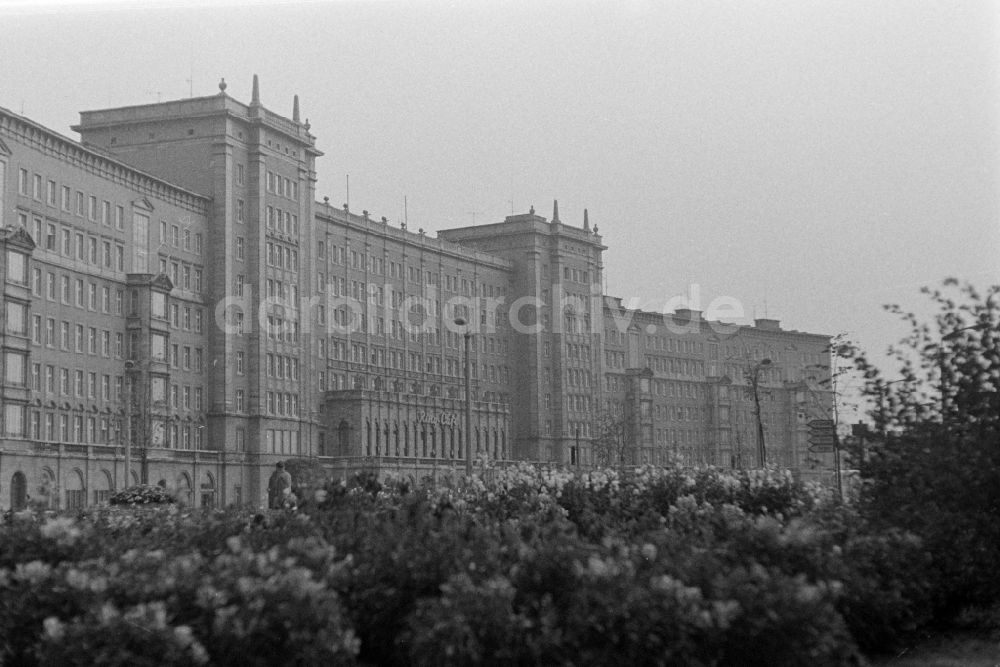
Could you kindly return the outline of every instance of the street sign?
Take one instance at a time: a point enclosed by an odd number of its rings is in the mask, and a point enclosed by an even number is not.
[[[812,453],[821,454],[825,454],[834,453],[834,448],[833,444],[828,445],[811,445],[808,450]]]
[[[832,430],[834,427],[834,420],[818,420],[812,420],[808,423],[808,427],[812,430]]]
[[[809,445],[822,446],[826,446],[833,447],[836,442],[834,435],[830,433],[828,434],[810,434],[808,438]]]

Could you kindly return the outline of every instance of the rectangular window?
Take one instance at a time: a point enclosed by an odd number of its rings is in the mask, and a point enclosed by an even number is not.
[[[149,273],[148,243],[149,237],[149,226],[150,220],[148,216],[138,213],[134,213],[133,218],[132,241],[133,253],[131,271],[134,273]],[[178,229],[174,226],[174,230]]]
[[[28,270],[27,255],[8,248],[6,255],[7,263],[7,269],[6,274],[8,282],[24,285],[28,285]]]
[[[153,333],[150,337],[150,348],[151,356],[154,360],[161,361],[166,361],[166,338],[163,334]]]
[[[89,203],[88,210],[88,216],[89,220],[93,221],[97,221],[98,209],[98,201],[96,196],[90,196],[88,202]]]
[[[4,418],[3,431],[5,436],[10,437],[24,437],[24,415],[25,407],[22,405],[7,403],[4,407]]]
[[[6,385],[20,387],[25,385],[26,381],[26,375],[27,357],[23,353],[12,351],[6,351],[4,354],[4,379]]]

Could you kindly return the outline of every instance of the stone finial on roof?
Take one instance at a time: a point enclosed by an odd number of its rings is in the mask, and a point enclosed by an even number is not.
[[[220,81],[218,85],[220,92],[220,94],[225,94],[225,93],[227,86],[227,85],[223,76],[220,80]]]

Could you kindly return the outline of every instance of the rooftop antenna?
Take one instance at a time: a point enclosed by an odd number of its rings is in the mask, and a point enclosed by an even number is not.
[[[408,196],[404,195],[404,224],[408,226],[408,204],[407,197]]]
[[[350,192],[349,181],[349,174],[346,174],[346,203],[349,209],[350,199],[350,195],[349,197]]]
[[[474,211],[469,211],[466,213],[471,214],[472,218],[472,225],[475,226],[476,222],[476,217],[477,213],[482,213],[479,211],[472,210]]]
[[[186,79],[189,85],[189,98],[193,98],[193,59],[190,65],[190,74],[188,79]]]

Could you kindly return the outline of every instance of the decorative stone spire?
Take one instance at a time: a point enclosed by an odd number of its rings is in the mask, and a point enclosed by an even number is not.
[[[220,94],[224,95],[227,87],[224,77],[219,80],[220,81],[218,85],[220,92]]]
[[[559,222],[558,200],[554,200],[553,213],[552,222]]]
[[[259,87],[258,74],[253,74],[252,92],[251,105],[259,106],[260,104]]]
[[[584,216],[583,227],[584,231],[590,231],[589,219],[588,215],[588,211],[586,208],[584,211]]]
[[[297,123],[300,122],[299,105],[299,98],[297,94],[293,97],[293,109],[292,120]]]

